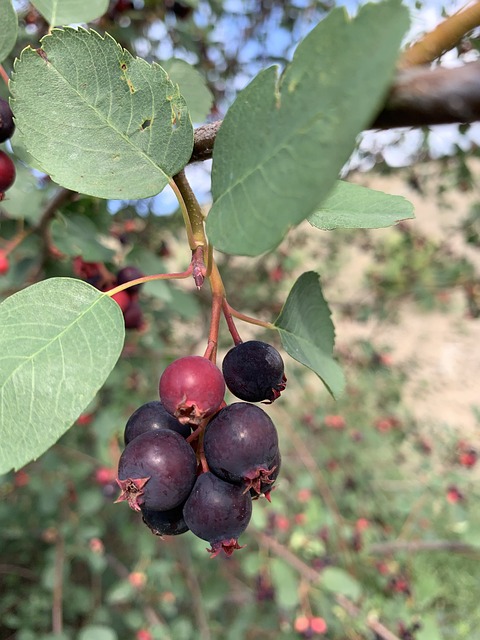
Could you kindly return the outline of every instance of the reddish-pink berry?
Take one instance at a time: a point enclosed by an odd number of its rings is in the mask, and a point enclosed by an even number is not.
[[[186,356],[171,363],[165,370],[160,379],[159,388],[160,398],[166,410],[173,415],[182,423],[199,424],[204,419],[217,412],[223,400],[225,389],[225,383],[221,371],[209,360],[200,356]]]
[[[113,300],[115,300],[120,307],[123,313],[126,311],[130,304],[130,297],[127,293],[126,291],[119,291],[119,292],[111,296]]]

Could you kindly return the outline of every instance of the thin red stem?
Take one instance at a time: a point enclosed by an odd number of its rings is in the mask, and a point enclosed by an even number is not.
[[[213,290],[212,297],[211,317],[210,326],[207,347],[203,357],[210,359],[215,365],[216,360],[219,328],[223,299],[224,301],[223,293],[218,293]]]
[[[226,300],[227,299],[223,299],[222,306],[223,313],[229,330],[232,337],[235,345],[237,345],[243,342],[237,329],[234,323],[230,308]]]
[[[249,316],[237,311],[230,306],[227,301],[225,302],[226,308],[231,315],[236,318],[248,323],[263,327],[269,329],[275,329],[275,326],[271,323],[265,322],[255,318]]]
[[[0,77],[2,78],[8,88],[9,82],[9,77],[3,66],[4,65],[0,65]]]
[[[110,297],[116,294],[135,285],[142,284],[146,282],[158,280],[177,279],[185,279],[191,275],[193,270],[193,266],[191,264],[186,271],[178,273],[158,274],[149,276],[145,276],[122,284],[104,293]]]

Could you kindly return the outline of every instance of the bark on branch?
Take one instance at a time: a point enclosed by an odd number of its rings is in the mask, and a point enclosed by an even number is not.
[[[458,123],[472,123],[480,120],[480,60],[455,68],[437,67],[433,69],[427,66],[417,67],[400,71],[389,93],[384,107],[368,128],[372,129],[388,129],[398,127],[414,127],[441,124]],[[216,137],[222,121],[219,121],[196,128],[194,147],[190,162],[202,161],[211,158]]]

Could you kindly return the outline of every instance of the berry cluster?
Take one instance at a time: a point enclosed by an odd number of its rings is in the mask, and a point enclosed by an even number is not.
[[[2,150],[0,150],[0,202],[4,197],[4,192],[12,186],[15,180],[16,173],[15,166],[11,158]],[[15,127],[13,119],[13,114],[7,101],[0,99],[0,144],[12,137]]]
[[[127,501],[131,508],[142,513],[144,523],[157,535],[177,535],[190,530],[198,537],[210,543],[210,552],[214,557],[222,550],[229,556],[239,547],[238,538],[248,525],[252,512],[252,500],[264,494],[268,499],[280,469],[281,459],[276,428],[264,410],[250,402],[273,402],[286,386],[282,357],[274,347],[258,340],[235,345],[223,360],[223,375],[219,368],[205,357],[187,356],[174,361],[163,372],[159,384],[160,400],[145,403],[131,415],[125,427],[125,448],[119,460],[117,482],[121,489],[118,501]],[[225,405],[224,396],[226,386],[237,397],[251,401]]]
[[[102,291],[108,291],[119,285],[124,284],[133,280],[143,277],[144,274],[135,266],[125,266],[119,270],[116,276],[109,272],[102,263],[92,262],[86,262],[79,256],[74,259],[73,268],[76,275],[80,277],[93,286]],[[120,307],[124,316],[125,326],[126,329],[139,329],[143,327],[144,323],[142,311],[139,301],[139,291],[143,285],[139,284],[114,294],[112,297]]]

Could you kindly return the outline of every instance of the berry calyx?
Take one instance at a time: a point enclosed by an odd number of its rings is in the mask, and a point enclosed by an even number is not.
[[[9,105],[7,101],[0,98],[0,143],[1,143],[12,137],[15,129],[15,126],[13,118],[13,114]]]
[[[15,180],[16,172],[15,166],[11,158],[4,151],[0,150],[0,194],[2,194],[12,186]]]
[[[278,351],[271,345],[264,342],[252,340],[237,345],[228,352],[223,360],[222,367],[225,382],[229,390],[238,398],[250,402],[259,402],[263,401],[271,403],[280,396],[281,392],[285,389],[287,380],[284,374],[284,363]]]
[[[225,390],[225,384],[220,370],[209,360],[200,356],[186,356],[171,363],[165,370],[160,378],[159,387],[160,398],[166,410],[178,419],[183,424],[189,423],[198,426],[202,420],[213,415],[218,409],[223,401]]]
[[[10,265],[8,257],[4,250],[0,250],[0,275],[4,275],[9,271]]]

